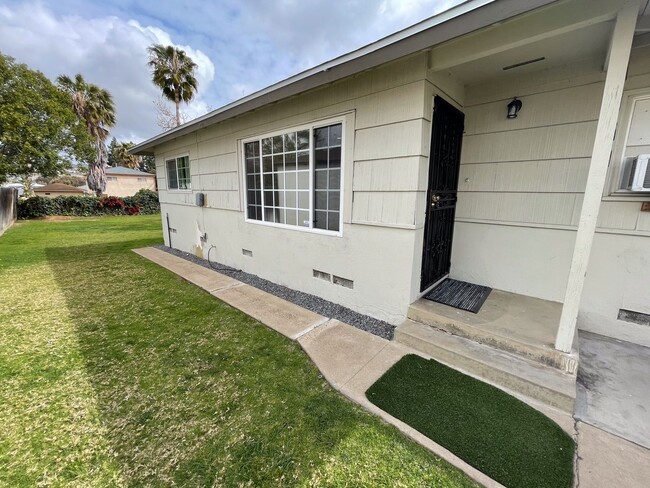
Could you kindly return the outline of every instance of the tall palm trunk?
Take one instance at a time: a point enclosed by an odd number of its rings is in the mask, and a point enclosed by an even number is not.
[[[94,189],[97,196],[100,198],[106,189],[106,178],[104,168],[106,160],[106,150],[103,141],[97,136],[95,143],[97,155],[96,161],[90,164],[88,170],[87,182],[90,189]]]
[[[175,105],[176,113],[175,111],[176,121],[176,127],[180,126],[181,125],[180,106],[180,102],[178,92],[179,91],[175,91]]]

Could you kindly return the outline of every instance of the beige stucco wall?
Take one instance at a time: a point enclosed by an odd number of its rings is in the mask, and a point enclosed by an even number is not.
[[[178,230],[172,234],[172,246],[207,257],[208,248],[215,245],[209,257],[281,284],[320,296],[366,314],[394,323],[403,320],[412,297],[411,282],[416,253],[413,230],[420,224],[416,209],[422,206],[421,196],[426,180],[420,172],[426,167],[429,134],[424,99],[427,58],[424,53],[350,78],[178,139],[156,149],[157,174],[163,219],[169,214],[171,227]],[[341,237],[244,222],[239,140],[262,133],[326,119],[339,116],[345,123],[343,175],[343,231]],[[166,158],[189,154],[192,179],[192,191],[167,191],[163,163]],[[355,281],[352,290],[312,277],[315,269]],[[207,207],[193,207],[197,191],[206,193]],[[198,237],[204,230],[209,236],[204,246]],[[243,256],[242,249],[253,251],[253,257]]]
[[[122,175],[106,175],[109,177],[116,178],[116,181],[108,180],[106,186],[105,195],[123,197],[128,196],[132,196],[141,189],[156,190],[156,179],[154,175],[137,177],[138,176]],[[147,181],[139,181],[139,179],[144,179]]]

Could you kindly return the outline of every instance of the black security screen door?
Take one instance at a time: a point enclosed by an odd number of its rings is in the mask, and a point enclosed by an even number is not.
[[[452,241],[458,182],[461,148],[464,125],[464,114],[437,95],[434,101],[427,198],[421,278],[421,292],[445,276],[450,271]]]

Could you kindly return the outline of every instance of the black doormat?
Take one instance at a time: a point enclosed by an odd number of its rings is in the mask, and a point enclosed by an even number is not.
[[[478,313],[483,304],[486,300],[492,289],[488,287],[450,279],[445,279],[442,283],[437,286],[423,298],[463,310]]]

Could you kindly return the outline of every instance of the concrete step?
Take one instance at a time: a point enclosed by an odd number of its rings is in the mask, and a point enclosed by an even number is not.
[[[561,310],[560,304],[497,290],[493,290],[481,310],[478,314],[457,309],[422,298],[411,304],[408,311],[408,318],[464,338],[499,349],[536,362],[573,374],[577,371],[578,360],[577,345],[571,353],[566,353],[556,350],[553,344]]]
[[[575,385],[575,375],[564,373],[558,370],[498,349],[466,339],[415,321],[408,319],[396,328],[394,340],[419,351],[454,368],[506,390],[521,394],[570,413],[573,413],[576,390]]]

